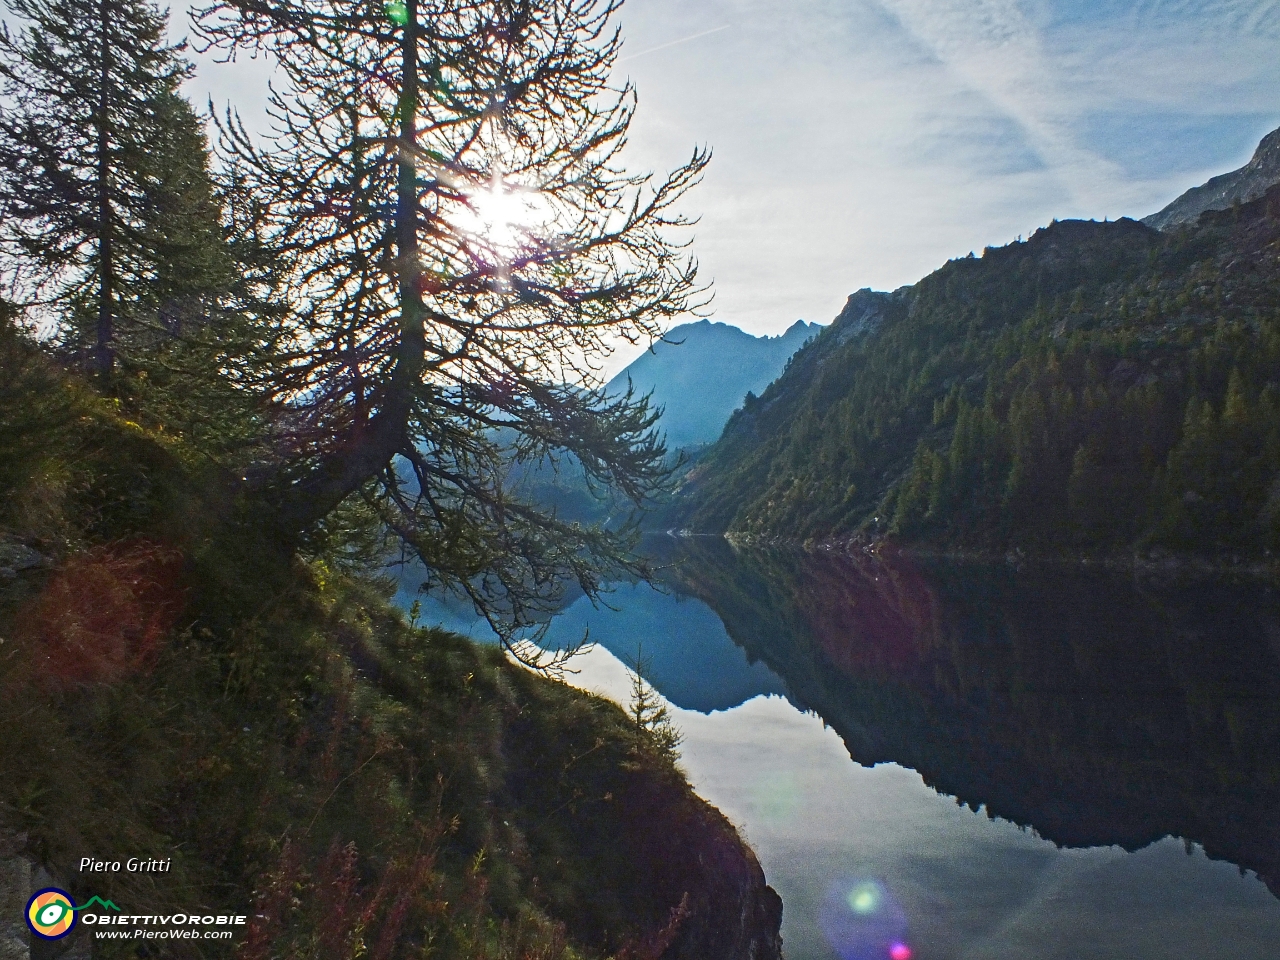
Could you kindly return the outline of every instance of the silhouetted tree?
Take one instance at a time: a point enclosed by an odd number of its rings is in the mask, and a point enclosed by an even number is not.
[[[632,397],[608,400],[597,386],[599,362],[614,337],[645,341],[698,302],[694,265],[671,236],[684,222],[672,205],[698,178],[708,158],[702,151],[664,180],[622,173],[619,153],[633,114],[632,90],[608,84],[620,40],[610,21],[618,4],[591,0],[487,0],[463,3],[345,0],[320,6],[272,0],[226,0],[198,13],[198,32],[228,56],[263,50],[278,62],[282,80],[270,99],[275,134],[259,142],[230,115],[222,125],[222,145],[245,190],[262,205],[258,230],[286,260],[291,339],[275,370],[274,394],[286,408],[274,462],[256,474],[285,537],[320,529],[341,503],[358,493],[422,559],[432,576],[468,594],[513,646],[516,629],[555,603],[565,577],[593,596],[603,576],[646,572],[628,552],[632,529],[581,528],[516,501],[503,483],[510,463],[573,454],[592,483],[606,483],[639,504],[667,477],[651,411]]]

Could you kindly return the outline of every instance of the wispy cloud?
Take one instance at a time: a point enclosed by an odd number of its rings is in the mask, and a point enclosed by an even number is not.
[[[729,29],[730,25],[726,24],[715,28],[699,32],[689,36],[663,43],[621,58],[616,62],[620,64],[625,63],[647,55],[661,51]]]
[[[619,71],[636,83],[641,107],[630,140],[630,163],[639,168],[666,169],[685,160],[694,144],[710,144],[716,153],[705,183],[688,199],[688,213],[702,216],[694,246],[706,278],[716,280],[717,318],[757,333],[777,334],[797,318],[827,322],[858,286],[888,288],[914,281],[949,258],[1012,240],[1057,217],[1145,215],[1204,178],[1243,162],[1261,135],[1280,122],[1280,0],[628,0],[621,16],[627,44]],[[266,68],[259,62],[217,68],[203,62],[192,95],[236,102],[250,122],[260,109]]]
[[[886,288],[913,281],[951,257],[1014,239],[1057,217],[1145,215],[1206,176],[1242,162],[1260,135],[1280,122],[1280,58],[1275,57],[1280,0],[1173,2],[1096,0],[630,0],[625,27],[641,50],[727,23],[735,26],[696,46],[655,53],[626,66],[642,98],[633,154],[642,165],[661,167],[678,161],[694,142],[712,144],[716,159],[691,208],[703,215],[696,246],[706,274],[716,280],[718,319],[774,334],[798,317],[828,321],[850,291],[864,285]]]
[[[1077,135],[1081,104],[1070,96],[1070,88],[1045,50],[1043,38],[1015,0],[880,0],[881,4],[962,83],[983,96],[1020,126],[1030,145],[1079,208],[1084,208],[1130,198],[1120,167],[1082,146]]]

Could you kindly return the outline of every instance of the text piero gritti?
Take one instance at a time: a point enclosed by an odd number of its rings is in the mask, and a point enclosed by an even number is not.
[[[101,860],[88,857],[80,859],[79,872],[100,873],[138,872],[143,873],[162,873],[170,871],[172,862],[171,858],[143,858],[131,857],[124,861],[116,860]]]

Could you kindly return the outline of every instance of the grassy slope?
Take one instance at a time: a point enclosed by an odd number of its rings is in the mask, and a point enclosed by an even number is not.
[[[1166,235],[1132,223],[1058,222],[1023,242],[951,262],[914,286],[889,294],[858,293],[837,322],[797,354],[782,377],[731,421],[723,437],[690,473],[672,521],[700,530],[796,538],[892,533],[903,540],[970,547],[1110,550],[1159,545],[1184,550],[1262,552],[1280,547],[1280,259],[1280,189],[1242,208],[1207,215],[1195,226]]]
[[[671,760],[614,705],[513,667],[498,653],[449,634],[412,628],[387,602],[385,586],[274,549],[212,471],[182,442],[133,423],[0,328],[0,567],[19,568],[0,582],[0,829],[84,898],[99,894],[129,909],[234,911],[256,917],[239,946],[243,957],[522,957],[743,955],[752,936],[775,949],[780,907],[751,855],[722,816],[695,797]],[[173,858],[171,873],[82,876],[74,871],[80,856]]]

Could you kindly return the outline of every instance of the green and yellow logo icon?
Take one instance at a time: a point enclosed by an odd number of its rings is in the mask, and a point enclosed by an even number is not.
[[[36,892],[28,902],[26,914],[27,922],[33,933],[44,939],[55,940],[67,936],[73,928],[76,922],[75,906],[69,895],[64,891],[57,888],[45,888]]]

